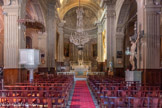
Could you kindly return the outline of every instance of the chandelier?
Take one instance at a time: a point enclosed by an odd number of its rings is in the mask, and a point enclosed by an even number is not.
[[[89,39],[90,40],[87,32],[84,32],[83,25],[83,15],[84,11],[83,8],[80,7],[80,0],[79,1],[79,7],[80,8],[76,9],[77,17],[76,32],[72,33],[71,34],[70,38],[70,42],[77,46],[79,48],[83,48],[83,47],[88,41],[89,43]]]

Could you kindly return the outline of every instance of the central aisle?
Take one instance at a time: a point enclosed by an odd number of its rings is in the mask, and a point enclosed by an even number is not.
[[[86,83],[86,81],[76,81],[76,83],[72,99],[71,103],[71,107],[69,108],[95,108],[95,105],[91,96],[90,92]]]

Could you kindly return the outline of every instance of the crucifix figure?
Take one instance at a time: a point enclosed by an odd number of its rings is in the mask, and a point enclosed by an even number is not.
[[[131,45],[130,52],[130,56],[129,60],[131,65],[132,65],[132,70],[131,68],[132,71],[136,69],[137,67],[136,66],[136,62],[135,62],[137,58],[137,54],[136,51],[137,47],[137,43],[139,39],[139,35],[137,33],[137,23],[135,23],[134,28],[134,35],[130,37]]]

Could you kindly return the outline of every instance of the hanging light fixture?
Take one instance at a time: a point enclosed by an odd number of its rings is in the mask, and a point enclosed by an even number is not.
[[[82,7],[81,9],[80,2],[80,0],[79,1],[79,6],[77,10],[76,8],[77,17],[76,32],[72,33],[71,32],[70,42],[77,46],[79,49],[82,49],[87,42],[89,42],[90,39],[87,32],[84,31],[83,24],[83,15],[84,11]]]

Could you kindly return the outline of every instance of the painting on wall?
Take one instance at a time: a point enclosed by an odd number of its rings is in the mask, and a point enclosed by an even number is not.
[[[69,57],[69,51],[70,49],[69,50],[69,46],[70,48],[69,43],[64,43],[64,55],[65,57]]]
[[[92,47],[93,45],[93,57],[97,57],[97,44],[93,44]]]
[[[122,51],[117,51],[117,58],[122,58]]]

